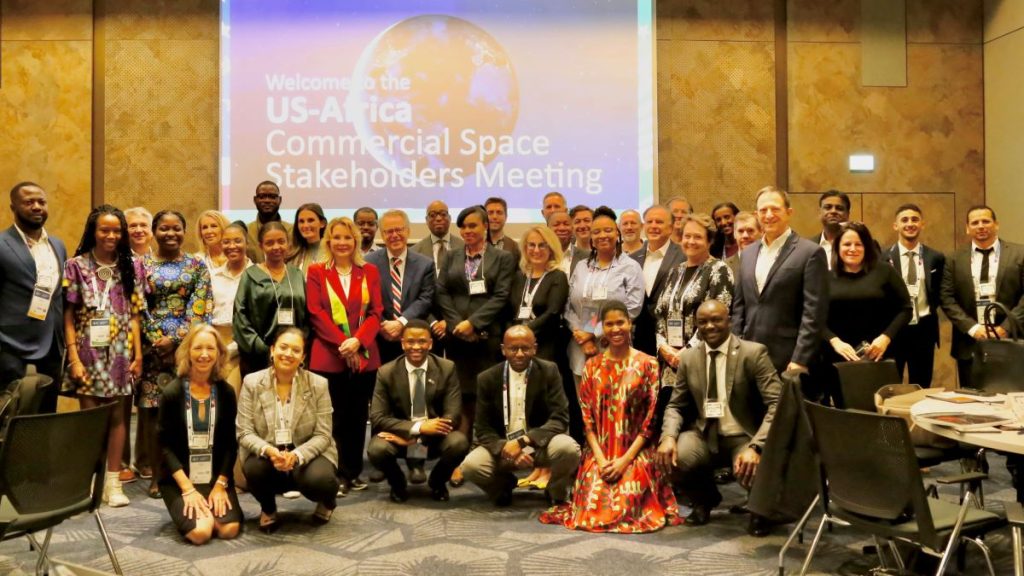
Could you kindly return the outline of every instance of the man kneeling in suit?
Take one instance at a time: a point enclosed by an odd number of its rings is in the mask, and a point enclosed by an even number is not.
[[[469,451],[469,440],[457,429],[461,413],[461,392],[453,362],[429,353],[433,344],[429,325],[424,320],[412,319],[403,327],[401,339],[404,355],[380,367],[378,371],[370,412],[373,435],[367,450],[370,462],[383,472],[391,487],[390,500],[401,503],[408,499],[407,481],[397,462],[398,458],[439,459],[428,480],[434,501],[449,501],[449,494],[445,484]]]
[[[660,443],[656,457],[658,464],[668,473],[674,465],[680,471],[680,489],[692,500],[693,510],[686,520],[687,525],[704,525],[710,520],[710,512],[722,499],[713,477],[714,468],[732,464],[736,478],[744,488],[750,489],[781,391],[781,382],[764,345],[743,340],[730,333],[729,309],[719,301],[709,299],[699,307],[696,314],[697,328],[703,343],[680,352],[676,384],[665,412]],[[748,531],[753,536],[765,536],[768,530],[764,518],[752,514]]]
[[[551,478],[547,486],[548,497],[554,502],[566,501],[580,460],[580,447],[567,433],[569,417],[567,401],[558,367],[555,363],[534,357],[537,349],[535,336],[528,326],[516,325],[505,332],[501,348],[506,361],[483,371],[478,378],[476,415],[474,429],[478,445],[463,462],[463,477],[479,486],[500,506],[509,506],[516,483],[515,470],[528,470],[537,465],[551,468]]]

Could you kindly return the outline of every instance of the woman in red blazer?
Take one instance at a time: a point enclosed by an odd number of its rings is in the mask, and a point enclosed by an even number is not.
[[[333,407],[333,435],[340,454],[339,477],[340,487],[339,496],[344,496],[351,490],[363,490],[368,486],[359,477],[362,470],[368,407],[380,361],[376,340],[382,315],[382,303],[379,273],[373,265],[364,263],[359,247],[360,232],[350,218],[334,218],[327,226],[325,239],[329,260],[309,266],[306,287],[306,296],[313,332],[310,369],[326,378]]]

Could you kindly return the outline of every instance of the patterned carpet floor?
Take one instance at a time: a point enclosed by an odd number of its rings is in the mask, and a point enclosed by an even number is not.
[[[313,504],[304,500],[278,500],[285,523],[277,533],[268,536],[256,530],[259,507],[248,493],[239,498],[247,517],[245,532],[236,541],[214,541],[200,548],[185,544],[171,525],[162,501],[146,498],[142,481],[126,486],[132,505],[118,509],[102,508],[101,513],[125,575],[384,575],[615,575],[776,575],[776,557],[790,527],[775,527],[769,537],[755,538],[746,535],[746,515],[730,514],[726,506],[719,508],[705,527],[673,527],[648,535],[603,535],[575,532],[536,521],[545,501],[539,492],[519,492],[511,508],[495,509],[478,489],[469,485],[452,490],[452,501],[444,504],[431,501],[426,487],[412,487],[412,498],[402,506],[388,501],[386,483],[372,484],[368,490],[342,498],[330,524],[316,528],[309,523]],[[849,528],[837,528],[831,533],[826,532],[811,569],[816,574],[864,574],[877,563],[875,557],[862,554],[861,547],[870,543],[870,536]],[[93,519],[82,515],[56,528],[50,548],[50,557],[101,570],[111,569]],[[32,574],[36,558],[24,539],[0,543],[0,574]],[[990,455],[993,479],[986,483],[987,506],[1001,511],[1001,501],[1014,498],[1002,458]],[[997,574],[1012,574],[1009,529],[993,533],[986,541],[992,547]],[[787,573],[797,573],[808,546],[796,544],[787,557]],[[970,550],[965,574],[986,574],[981,554]],[[725,505],[742,503],[743,494],[735,485],[724,488]],[[956,468],[947,464],[929,474],[954,473]],[[808,543],[821,514],[815,513],[807,537]],[[955,500],[955,493],[945,491],[942,496]]]

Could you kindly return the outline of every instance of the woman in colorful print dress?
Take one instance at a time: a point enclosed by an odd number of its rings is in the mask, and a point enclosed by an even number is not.
[[[210,323],[213,300],[209,271],[202,258],[184,253],[182,248],[186,225],[184,216],[177,211],[163,210],[154,215],[153,230],[157,245],[155,253],[144,258],[148,295],[148,312],[143,323],[145,340],[149,347],[144,350],[144,367],[138,397],[139,419],[145,419],[142,427],[147,443],[150,469],[156,468],[161,456],[155,431],[161,389],[175,377],[174,355],[178,345],[188,333],[192,325]],[[160,475],[155,473],[148,494],[156,499],[161,496],[155,479]]]
[[[132,258],[125,215],[118,209],[109,205],[102,205],[92,210],[88,217],[83,235],[74,257],[66,262],[64,275],[66,304],[64,319],[68,367],[64,377],[75,388],[83,409],[109,403],[127,403],[132,395],[134,382],[142,373],[142,355],[139,312],[144,303],[144,274],[140,263]],[[120,478],[122,450],[128,434],[123,408],[117,407],[112,413],[109,429],[107,467],[103,500],[112,507],[125,506],[130,502],[123,492]]]
[[[627,307],[618,300],[607,300],[600,310],[600,320],[609,347],[586,362],[580,385],[580,395],[587,445],[570,502],[555,507],[540,515],[541,522],[594,532],[638,533],[655,531],[682,522],[671,487],[655,466],[651,424],[654,417],[658,390],[658,371],[655,359],[630,347],[631,322]]]

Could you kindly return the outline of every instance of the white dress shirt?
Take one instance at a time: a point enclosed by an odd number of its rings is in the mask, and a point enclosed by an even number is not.
[[[526,396],[526,372],[517,372],[509,366],[510,406],[510,413],[509,424],[506,429],[506,433],[513,432],[519,430],[526,430],[525,398]]]
[[[898,242],[898,248],[900,263],[903,279],[909,290],[910,285],[907,281],[909,266],[909,261],[908,254],[913,253],[917,270],[918,292],[916,298],[913,298],[915,313],[910,322],[911,326],[917,324],[920,318],[930,315],[930,311],[927,298],[927,290],[926,273],[923,261],[921,245],[919,244],[912,249],[907,249],[903,244]]]
[[[233,310],[236,294],[239,287],[242,273],[247,268],[253,264],[247,257],[243,270],[234,276],[226,265],[210,269],[211,284],[214,301],[211,321],[214,326],[232,326]]]
[[[826,256],[828,269],[831,270],[832,268],[833,246],[833,241],[826,239],[825,235],[823,230],[819,242],[819,244],[825,252]]]
[[[643,267],[643,273],[645,285],[645,294],[650,297],[657,275],[658,271],[665,257],[670,241],[666,241],[658,250],[652,250],[648,247]]]
[[[980,284],[981,270],[984,255],[977,251],[980,247],[972,241],[971,246],[971,272],[975,285]],[[989,282],[995,282],[996,278],[1001,251],[1001,244],[998,238],[990,248],[995,249],[989,255]]]
[[[782,234],[769,244],[767,238],[761,238],[762,246],[758,254],[755,264],[755,280],[758,293],[762,291],[772,267],[777,259],[783,247],[791,234],[793,233],[791,228],[787,228]]]
[[[706,363],[708,369],[707,380],[710,384],[711,350],[720,352],[716,361],[717,393],[718,400],[723,403],[723,415],[719,420],[719,435],[724,436],[736,436],[747,433],[733,416],[730,409],[727,393],[726,369],[732,336],[730,335],[718,348],[710,348],[705,345]],[[705,399],[709,395],[705,394]]]
[[[416,379],[415,370],[422,369],[423,371],[424,395],[426,390],[427,378],[427,373],[428,361],[425,360],[421,366],[414,366],[406,357],[404,361],[408,376],[409,387],[410,407],[409,414],[413,413],[415,393],[415,385]],[[420,432],[420,428],[423,422],[422,420],[415,421],[409,434],[414,437],[419,436]]]
[[[36,269],[36,285],[48,288],[52,294],[56,289],[60,281],[61,273],[56,253],[50,243],[45,229],[40,229],[40,239],[36,241],[29,238],[18,225],[13,226],[25,243],[35,263]],[[53,297],[62,297],[58,294]]]

